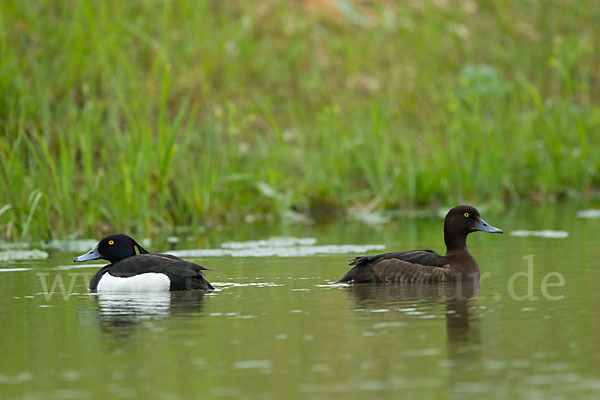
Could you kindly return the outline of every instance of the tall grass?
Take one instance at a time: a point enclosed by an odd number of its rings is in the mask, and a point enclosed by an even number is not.
[[[14,237],[92,234],[113,230],[144,231],[176,225],[231,222],[252,214],[287,216],[294,213],[346,211],[366,205],[385,209],[433,203],[502,203],[524,199],[584,198],[594,195],[600,183],[600,108],[599,3],[554,1],[491,2],[449,1],[399,2],[307,1],[303,2],[257,1],[28,2],[15,0],[0,3],[0,227],[3,236]]]

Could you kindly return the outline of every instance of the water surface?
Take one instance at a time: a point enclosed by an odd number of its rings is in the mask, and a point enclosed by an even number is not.
[[[37,260],[2,261],[0,268],[0,395],[2,399],[199,398],[278,399],[282,398],[347,399],[406,397],[411,398],[568,398],[597,397],[600,393],[600,285],[598,281],[600,219],[577,218],[579,208],[559,206],[543,208],[522,208],[512,214],[483,214],[486,221],[507,231],[565,231],[567,238],[479,234],[470,235],[469,248],[478,260],[484,276],[479,286],[450,284],[389,286],[376,285],[346,286],[332,283],[346,272],[349,254],[285,257],[206,256],[192,259],[216,270],[206,274],[217,290],[207,295],[199,292],[129,295],[88,294],[84,282],[98,269],[98,265],[72,265],[73,251],[46,250],[49,258]],[[182,235],[179,241],[155,239],[148,247],[154,251],[207,249],[236,248],[231,241],[262,240],[275,236],[317,239],[315,245],[382,244],[388,249],[431,248],[442,252],[442,220],[434,218],[400,219],[375,227],[359,223],[263,228],[253,225],[203,236]],[[40,278],[45,276],[48,291],[59,276],[63,281],[48,295]],[[541,290],[543,281],[554,285]],[[62,290],[74,293],[65,299]]]

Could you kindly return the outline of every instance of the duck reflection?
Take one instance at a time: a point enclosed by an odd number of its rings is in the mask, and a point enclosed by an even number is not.
[[[444,314],[446,323],[447,343],[447,352],[449,361],[456,361],[469,358],[475,354],[473,350],[478,348],[481,343],[477,313],[474,309],[474,302],[479,293],[479,281],[470,281],[468,282],[445,282],[434,284],[421,285],[409,284],[386,285],[380,284],[364,284],[352,285],[348,289],[357,302],[359,306],[373,309],[409,306],[428,313],[438,313],[439,306],[445,306]]]
[[[473,345],[479,347],[481,340],[478,321],[478,316],[473,298],[478,295],[478,281],[475,289],[474,284],[463,286],[456,290],[460,291],[460,296],[450,296],[445,298],[446,308],[445,318],[446,316],[447,345],[448,355],[449,359],[456,359],[468,356],[470,346]]]
[[[200,314],[204,308],[205,292],[198,290],[193,291],[159,292],[125,293],[97,293],[93,296],[97,303],[98,315],[102,329],[106,331],[119,331],[124,334],[128,331],[134,330],[139,325],[147,321],[160,320],[175,314]]]
[[[399,284],[379,284],[375,283],[357,284],[349,286],[348,289],[356,299],[359,304],[363,306],[369,306],[372,302],[379,305],[384,304],[404,303],[408,301],[415,301],[427,303],[437,303],[448,300],[467,301],[475,296],[479,294],[479,281],[466,281],[464,282],[446,282],[427,284],[397,283]]]

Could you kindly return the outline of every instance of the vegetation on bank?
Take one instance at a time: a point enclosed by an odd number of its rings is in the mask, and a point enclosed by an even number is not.
[[[12,0],[0,4],[0,236],[25,238],[113,231],[146,231],[170,226],[234,221],[252,215],[300,215],[342,213],[363,208],[381,210],[435,203],[453,204],[459,201],[500,204],[526,199],[583,198],[593,196],[600,185],[600,55],[598,48],[600,9],[598,2],[536,1],[427,1],[419,2],[306,0],[292,3],[273,0],[249,1],[82,1],[40,2]]]

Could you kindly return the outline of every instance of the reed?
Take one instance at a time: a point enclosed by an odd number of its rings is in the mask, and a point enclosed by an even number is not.
[[[345,212],[365,206],[382,210],[426,204],[489,203],[496,206],[525,199],[540,201],[594,196],[600,183],[600,125],[598,55],[600,8],[597,2],[534,1],[522,2],[341,2],[315,1],[290,4],[277,1],[235,2],[206,1],[156,2],[96,2],[39,2],[3,1],[0,6],[0,228],[3,236],[19,238],[93,234],[106,231],[144,232],[179,225],[215,224],[239,220],[248,215],[271,215],[282,220],[296,213]]]

